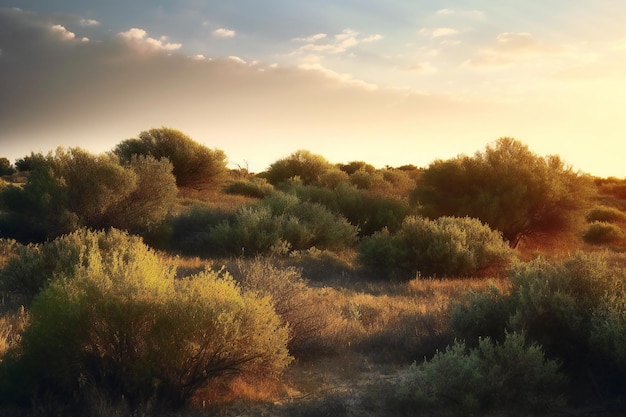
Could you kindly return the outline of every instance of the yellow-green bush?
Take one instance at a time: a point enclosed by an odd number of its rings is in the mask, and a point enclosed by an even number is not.
[[[624,231],[617,225],[604,221],[594,221],[588,225],[583,235],[583,239],[586,243],[599,245],[600,244],[606,244],[618,242],[624,239]]]
[[[288,331],[274,310],[269,298],[243,291],[228,274],[208,271],[180,280],[174,280],[175,269],[161,261],[151,249],[129,236],[113,231],[114,239],[107,239],[104,232],[88,232],[84,234],[84,252],[71,274],[58,274],[34,300],[31,310],[31,323],[25,331],[20,351],[14,352],[0,382],[6,387],[9,398],[30,398],[40,396],[58,396],[62,398],[81,398],[85,393],[95,390],[116,399],[122,396],[131,402],[152,400],[182,403],[215,378],[238,374],[278,375],[291,360],[287,350]],[[97,243],[102,240],[117,243],[103,247]]]

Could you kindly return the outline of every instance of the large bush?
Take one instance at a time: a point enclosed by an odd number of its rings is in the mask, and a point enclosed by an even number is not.
[[[532,153],[525,145],[511,138],[502,138],[483,152],[476,153],[475,157],[461,156],[447,161],[435,161],[422,174],[413,196],[414,202],[420,205],[423,214],[432,218],[443,216],[468,216],[478,218],[503,234],[504,238],[514,247],[526,236],[537,233],[571,230],[583,217],[590,197],[595,191],[591,179],[570,169],[556,156],[540,157]]]
[[[391,269],[403,269],[413,274],[418,273],[423,276],[470,276],[489,270],[496,271],[509,263],[513,255],[499,233],[492,230],[477,219],[445,217],[434,220],[429,220],[421,217],[409,216],[404,222],[400,231],[396,234],[380,232],[362,242],[360,249],[360,258],[363,263],[374,268]]]
[[[77,148],[66,150],[59,148],[55,153],[31,155],[28,159],[29,171],[27,183],[22,187],[10,186],[0,191],[0,206],[5,212],[0,218],[0,227],[4,236],[14,238],[23,242],[41,242],[71,232],[79,227],[101,228],[112,227],[122,228],[137,232],[149,231],[162,222],[173,207],[177,192],[171,164],[166,161],[158,161],[151,157],[134,157],[123,167],[116,157],[107,155],[94,155]]]
[[[173,166],[173,173],[176,179],[176,184],[180,187],[186,187],[201,189],[221,184],[226,174],[226,156],[223,151],[216,149],[211,149],[193,140],[183,133],[175,129],[163,127],[148,130],[140,133],[138,138],[129,139],[122,142],[115,148],[114,153],[120,157],[123,161],[128,162],[136,155],[151,156],[159,160],[167,158]]]
[[[563,370],[569,374],[576,387],[606,398],[616,395],[624,399],[624,382],[626,375],[626,357],[622,343],[626,340],[626,328],[623,324],[626,316],[626,283],[622,269],[610,263],[605,254],[586,254],[578,253],[562,261],[550,261],[539,259],[515,266],[510,273],[512,286],[509,294],[495,293],[478,295],[453,307],[451,314],[453,327],[461,335],[476,335],[489,336],[501,340],[503,330],[514,331],[524,331],[529,339],[542,345],[548,357],[560,360],[563,364]]]
[[[399,387],[397,398],[400,407],[411,410],[433,407],[440,410],[442,405],[447,412],[453,411],[457,415],[471,415],[475,413],[500,411],[515,415],[521,415],[546,413],[563,405],[562,391],[565,381],[558,371],[558,364],[554,361],[546,359],[540,346],[533,344],[527,345],[523,335],[516,333],[507,334],[502,343],[495,343],[489,338],[481,339],[477,347],[468,350],[463,342],[458,342],[421,364],[412,366],[407,377]]]
[[[320,178],[327,170],[331,170],[333,167],[323,156],[317,155],[305,150],[298,150],[292,154],[271,164],[267,170],[259,175],[259,177],[266,178],[271,184],[275,185],[293,178],[298,178],[306,184],[313,184],[318,182]]]
[[[274,311],[269,298],[242,291],[228,274],[207,271],[184,279],[174,280],[175,269],[163,262],[150,249],[134,238],[113,231],[117,245],[104,248],[97,242],[107,241],[105,233],[85,233],[85,255],[70,274],[59,275],[36,298],[31,309],[31,323],[24,333],[21,350],[14,353],[4,368],[2,385],[7,399],[27,399],[42,396],[59,396],[63,398],[80,398],[94,389],[115,398],[123,397],[132,402],[151,399],[177,403],[185,402],[199,389],[215,378],[248,373],[269,377],[280,373],[290,360],[287,350],[288,331]]]

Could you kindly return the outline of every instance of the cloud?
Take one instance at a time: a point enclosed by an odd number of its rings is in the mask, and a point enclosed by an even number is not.
[[[245,65],[246,63],[246,61],[241,58],[237,56],[229,56],[227,59],[232,62],[239,64]]]
[[[64,40],[72,40],[76,37],[74,33],[68,30],[63,26],[61,25],[56,24],[51,26],[51,30],[55,33],[60,35],[60,37]]]
[[[428,62],[419,62],[421,63],[416,63],[412,64],[405,68],[407,71],[414,72],[422,74],[434,73],[437,72],[437,68],[435,66]]]
[[[177,43],[173,43],[167,42],[168,38],[164,36],[162,36],[158,39],[147,36],[147,32],[145,30],[138,28],[132,28],[127,31],[118,33],[118,37],[124,40],[131,46],[143,52],[168,51],[174,51],[181,48],[183,44]]]
[[[80,19],[79,24],[84,27],[95,26],[100,26],[100,22],[96,20],[92,19],[88,19],[82,18],[84,19]]]
[[[304,42],[313,43],[320,40],[324,39],[328,37],[328,35],[324,33],[320,33],[305,37],[301,37],[293,38],[292,40],[296,42]]]
[[[532,34],[525,32],[504,32],[497,35],[494,42],[489,46],[478,51],[477,55],[473,58],[465,61],[464,66],[480,68],[487,68],[506,67],[514,64],[517,60],[530,57],[560,54],[565,51],[565,48],[557,45],[551,45],[543,42],[535,38]]]
[[[475,10],[465,10],[446,8],[444,8],[437,11],[436,14],[440,16],[457,16],[476,19],[482,19],[485,17],[485,13],[482,11],[474,9]]]
[[[438,28],[434,29],[431,33],[431,35],[433,38],[449,36],[458,34],[459,32],[456,30],[451,28],[443,27],[442,28]]]
[[[350,29],[344,29],[342,32],[330,37],[326,34],[320,33],[306,37],[293,38],[292,41],[297,42],[306,42],[306,44],[300,47],[291,54],[302,54],[306,55],[312,53],[316,53],[339,54],[344,53],[362,43],[372,43],[383,39],[382,34],[376,34],[365,36],[361,36],[360,32]],[[311,61],[310,57],[305,57],[306,60]],[[316,56],[316,60],[319,60],[320,56]]]
[[[333,80],[339,81],[343,84],[355,87],[362,88],[369,91],[374,91],[378,89],[377,85],[360,80],[356,79],[350,74],[341,74],[324,67],[320,64],[301,64],[298,68],[308,71],[313,71],[318,72],[322,74],[326,77]]]
[[[228,38],[232,38],[236,36],[236,31],[234,30],[223,28],[218,28],[212,32],[212,35],[217,38],[227,39]]]

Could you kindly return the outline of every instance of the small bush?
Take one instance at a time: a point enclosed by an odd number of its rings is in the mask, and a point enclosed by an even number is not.
[[[268,196],[274,193],[274,187],[262,178],[255,178],[251,180],[247,180],[235,181],[229,184],[224,188],[224,192],[230,194],[241,195],[260,199]]]
[[[610,223],[625,222],[626,220],[626,213],[614,207],[601,206],[594,209],[587,215],[587,221],[592,222],[606,222]]]
[[[462,340],[471,341],[476,341],[482,338],[489,337],[494,341],[503,341],[507,330],[508,319],[513,312],[513,305],[508,294],[503,293],[498,287],[492,284],[486,290],[469,292],[452,303],[449,314],[449,324],[454,335]]]
[[[7,366],[4,381],[6,398],[25,399],[43,396],[84,399],[85,395],[94,390],[105,393],[112,399],[124,397],[134,404],[149,400],[178,404],[186,402],[197,390],[213,379],[246,373],[277,376],[290,361],[286,346],[288,333],[273,309],[270,299],[242,290],[228,274],[207,271],[184,279],[174,280],[175,269],[164,263],[148,248],[128,236],[120,236],[116,245],[103,249],[91,243],[105,237],[101,232],[86,234],[85,255],[70,276],[60,275],[36,297],[31,309],[31,323],[24,332],[21,354],[17,354]]]
[[[540,346],[533,344],[527,346],[523,334],[512,333],[507,335],[502,343],[493,343],[490,338],[481,339],[477,348],[468,350],[463,342],[457,342],[420,365],[415,364],[411,367],[409,375],[398,389],[398,398],[401,408],[412,409],[434,408],[455,411],[459,416],[481,411],[504,411],[516,413],[539,412],[547,412],[563,405],[563,400],[560,396],[565,379],[558,373],[558,365],[555,361],[547,360]]]
[[[320,330],[325,326],[325,312],[319,308],[305,280],[301,275],[301,271],[294,267],[286,267],[282,268],[275,266],[266,258],[257,257],[252,260],[238,259],[230,270],[237,281],[241,283],[242,289],[264,296],[269,296],[273,302],[274,308],[282,320],[283,324],[289,328],[289,348],[290,352],[302,353],[316,341],[320,334]]]
[[[606,244],[618,242],[624,239],[624,232],[620,227],[614,224],[603,221],[593,221],[587,228],[583,235],[583,239],[586,243],[599,245],[600,244]]]
[[[331,212],[319,204],[301,202],[295,195],[277,194],[263,200],[260,204],[241,208],[230,220],[222,222],[210,230],[210,238],[213,247],[225,254],[235,254],[254,255],[271,253],[283,255],[292,250],[302,250],[314,247],[321,249],[336,249],[352,245],[356,240],[357,230],[343,218]]]

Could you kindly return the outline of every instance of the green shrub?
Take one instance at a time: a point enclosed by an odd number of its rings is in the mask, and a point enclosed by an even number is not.
[[[510,294],[504,295],[496,292],[471,296],[468,301],[453,306],[451,312],[451,327],[461,335],[483,335],[497,339],[501,337],[503,327],[508,331],[523,331],[528,339],[541,345],[549,358],[558,359],[563,365],[563,369],[575,383],[572,389],[592,391],[602,398],[624,398],[624,383],[626,376],[626,354],[623,346],[626,341],[626,327],[623,323],[626,315],[626,283],[623,270],[618,266],[609,263],[607,255],[602,253],[588,254],[578,253],[562,261],[549,261],[539,258],[527,263],[518,264],[510,271],[511,287]]]
[[[202,205],[195,205],[188,211],[170,219],[171,234],[168,245],[171,250],[179,252],[189,256],[205,256],[210,253],[218,252],[218,249],[214,248],[211,238],[211,232],[213,228],[223,222],[228,222],[232,216],[229,214],[214,210]]]
[[[477,292],[472,290],[458,300],[452,302],[449,313],[449,324],[454,335],[459,338],[470,342],[480,340],[478,339],[488,337],[496,341],[503,341],[505,335],[509,318],[513,312],[514,307],[508,295],[504,293],[494,285],[490,285],[486,291]]]
[[[290,250],[300,250],[315,247],[322,249],[336,249],[351,245],[356,241],[357,230],[344,219],[318,204],[302,202],[294,195],[277,194],[263,200],[260,204],[241,208],[230,220],[223,221],[211,229],[210,236],[212,247],[226,254],[235,254],[254,255],[266,253],[285,254]]]
[[[139,401],[153,400],[171,403],[183,403],[213,379],[235,374],[278,375],[290,361],[287,349],[288,331],[274,311],[270,299],[242,290],[228,274],[208,271],[183,279],[174,280],[175,269],[161,261],[152,250],[129,236],[119,235],[115,244],[103,248],[94,244],[106,236],[100,232],[86,234],[84,256],[71,275],[60,275],[36,297],[31,309],[31,323],[23,334],[22,352],[16,355],[6,369],[4,385],[9,386],[8,398],[23,399],[41,396],[58,396],[63,399],[80,397],[94,389],[108,394],[111,399],[123,397],[135,404]]]
[[[587,217],[587,221],[592,222],[606,222],[611,223],[622,222],[626,221],[626,213],[614,207],[601,206],[595,208],[588,213]]]
[[[433,221],[424,218],[409,216],[404,222],[400,231],[395,235],[381,233],[363,241],[360,250],[360,259],[364,264],[375,267],[402,268],[413,274],[417,273],[423,276],[472,276],[489,269],[499,269],[508,264],[512,258],[513,254],[500,235],[476,219],[443,217]],[[391,256],[384,260],[385,255]]]
[[[586,243],[593,244],[606,244],[618,242],[624,239],[624,232],[620,227],[614,224],[603,221],[595,221],[589,224],[583,235],[583,239]]]
[[[507,334],[502,343],[493,343],[490,338],[481,339],[477,348],[468,350],[463,342],[457,342],[420,365],[414,364],[411,368],[408,376],[399,388],[397,396],[401,407],[410,410],[429,408],[442,409],[460,415],[468,415],[476,412],[505,411],[516,414],[547,412],[563,405],[563,400],[560,396],[564,381],[558,370],[558,364],[545,358],[541,347],[535,344],[527,346],[523,335],[515,333]]]

